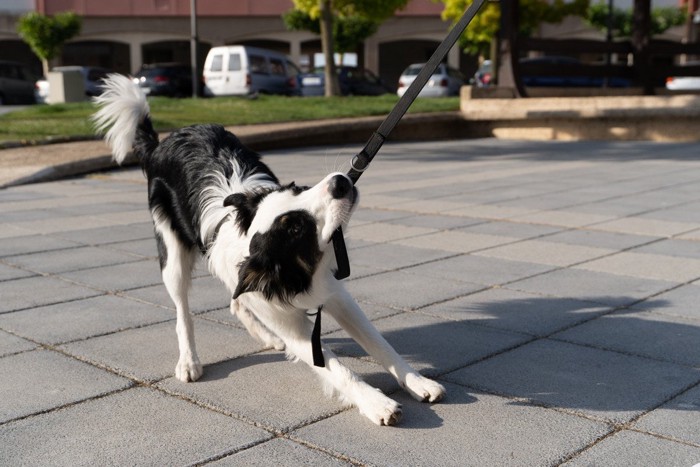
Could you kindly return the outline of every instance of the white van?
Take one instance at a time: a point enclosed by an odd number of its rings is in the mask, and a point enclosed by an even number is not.
[[[299,75],[301,71],[283,54],[265,49],[239,45],[213,47],[209,51],[203,67],[204,87],[204,94],[210,96],[247,95],[259,93],[269,94],[300,95]]]

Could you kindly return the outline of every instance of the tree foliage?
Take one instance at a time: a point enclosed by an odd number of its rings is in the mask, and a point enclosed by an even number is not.
[[[520,14],[520,34],[530,35],[538,28],[541,23],[559,23],[566,17],[571,15],[584,16],[589,4],[589,0],[575,0],[568,2],[564,0],[519,0]],[[481,9],[460,39],[460,47],[474,54],[486,54],[493,38],[497,36],[500,26],[500,2],[487,2]],[[442,2],[445,6],[442,15],[443,19],[457,22],[466,9],[472,4],[474,0],[432,0]]]
[[[368,37],[375,33],[382,22],[391,16],[398,10],[404,8],[409,0],[332,0],[293,0],[294,8],[283,16],[285,23],[289,29],[298,30],[307,30],[321,35],[324,54],[331,49],[337,52],[345,52],[354,51]],[[335,67],[330,52],[326,59],[326,96],[338,92],[337,79],[334,71]],[[322,15],[322,3],[330,9],[330,15]],[[330,35],[324,35],[322,31],[332,31]],[[330,81],[336,82],[330,86],[328,85]]]
[[[685,10],[677,7],[661,7],[652,9],[651,14],[651,35],[660,34],[672,27],[685,24],[687,18],[687,14]],[[632,9],[625,9],[613,8],[611,26],[614,37],[631,37],[633,33],[633,13]],[[608,5],[603,2],[599,2],[590,6],[586,20],[589,25],[602,31],[606,31],[608,23]]]
[[[335,52],[343,53],[355,51],[360,44],[367,38],[374,34],[377,30],[379,25],[377,21],[360,16],[342,16],[335,18],[333,25],[333,30],[334,46]],[[293,9],[283,15],[283,19],[287,28],[291,30],[304,30],[312,32],[316,34],[320,34],[320,20],[301,10]]]
[[[48,61],[54,58],[59,54],[64,43],[80,33],[82,22],[80,17],[72,12],[59,13],[54,16],[48,16],[35,12],[30,12],[20,17],[17,28],[19,35],[30,47],[35,54],[41,59],[44,66],[44,73],[48,72]]]

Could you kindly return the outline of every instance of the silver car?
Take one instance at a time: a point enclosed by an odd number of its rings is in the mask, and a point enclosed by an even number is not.
[[[461,86],[465,84],[465,77],[457,70],[448,66],[444,63],[439,65],[436,71],[430,78],[417,97],[437,97],[454,96],[459,95]],[[398,96],[402,96],[421,70],[424,64],[412,64],[402,73],[399,79],[397,92]]]

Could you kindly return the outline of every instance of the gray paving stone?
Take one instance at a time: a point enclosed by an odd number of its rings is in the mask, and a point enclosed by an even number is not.
[[[545,241],[596,247],[600,247],[613,250],[622,250],[654,241],[657,237],[636,235],[620,233],[580,229],[564,231],[547,236]]]
[[[120,374],[146,381],[154,381],[174,375],[174,370],[178,360],[178,347],[175,329],[175,321],[171,321],[90,339],[67,344],[61,347],[67,352],[80,358],[112,369]],[[204,320],[195,319],[195,340],[200,360],[207,373],[207,365],[261,350],[263,345],[253,340],[245,331]]]
[[[74,242],[49,236],[41,235],[29,235],[25,236],[21,236],[8,238],[4,238],[0,244],[0,257],[12,256],[24,254],[70,248],[77,246],[78,244]]]
[[[326,396],[320,380],[306,364],[289,362],[281,352],[268,351],[262,353],[219,363],[205,368],[205,375],[195,383],[183,383],[172,377],[160,382],[158,386],[170,391],[262,425],[284,431],[327,417],[344,409],[341,403]],[[342,362],[362,377],[367,383],[388,393],[398,390],[398,384],[380,366],[343,357]]]
[[[700,309],[698,306],[698,299],[700,296],[700,284],[696,285],[691,284],[679,287],[633,306],[634,309],[639,310],[654,311],[658,313],[688,318],[696,320],[700,320]]]
[[[437,404],[423,404],[402,393],[396,395],[396,400],[403,405],[403,416],[398,427],[391,429],[372,425],[355,411],[349,411],[295,431],[292,436],[350,457],[366,464],[382,466],[397,465],[426,466],[483,466],[488,465],[521,466],[553,465],[569,454],[583,448],[608,431],[606,425],[550,410],[545,410],[494,396],[477,393],[455,385],[447,384],[447,398]]]
[[[593,302],[611,306],[619,306],[628,305],[673,287],[674,283],[670,282],[623,276],[591,271],[572,269],[561,269],[531,278],[508,284],[507,288],[550,296],[564,297]]]
[[[421,309],[422,313],[439,316],[449,319],[487,326],[511,331],[543,336],[597,316],[609,310],[609,308],[595,305],[590,303],[566,298],[545,297],[506,289],[495,288]]]
[[[34,271],[45,273],[55,273],[85,269],[94,267],[138,261],[138,257],[106,249],[94,247],[79,247],[70,249],[60,250],[16,256],[7,257],[3,260],[8,263]]]
[[[162,284],[162,278],[159,263],[155,260],[142,260],[126,263],[92,268],[69,272],[61,273],[60,276],[75,282],[106,291],[121,291],[145,287],[151,285]]]
[[[97,245],[135,240],[150,238],[154,237],[152,222],[141,222],[122,225],[113,225],[108,227],[88,228],[83,229],[66,231],[53,234],[52,236],[89,245]]]
[[[552,336],[558,339],[618,351],[691,366],[700,367],[700,348],[697,344],[700,340],[700,320],[691,320],[650,312],[633,312],[626,310],[599,318]]]
[[[0,281],[4,281],[21,278],[30,277],[36,275],[35,273],[28,271],[20,269],[16,267],[7,266],[3,264],[0,264]]]
[[[100,295],[102,292],[69,283],[65,281],[49,277],[30,277],[8,281],[0,282],[0,313],[57,303]]]
[[[500,285],[542,273],[553,269],[554,267],[540,264],[500,259],[467,254],[441,260],[405,269],[402,272],[430,277],[435,277],[450,280],[457,280],[486,285]]]
[[[230,307],[231,296],[224,285],[218,279],[208,276],[193,279],[189,295],[190,310],[194,313],[196,313]],[[174,305],[164,285],[159,281],[158,285],[153,286],[127,290],[124,294],[157,305],[175,309]]]
[[[154,323],[174,319],[176,315],[173,311],[110,295],[96,297],[41,307],[0,315],[0,328],[4,329],[39,342],[52,345]]]
[[[0,452],[0,463],[4,465],[41,465],[52,466],[67,465],[84,466],[107,465],[193,465],[224,453],[267,440],[271,437],[270,433],[245,423],[146,388],[137,388],[83,403],[58,412],[53,412],[0,426],[0,438],[3,448]]]
[[[109,244],[107,248],[128,253],[137,255],[148,258],[158,258],[157,245],[154,237],[138,240],[134,240]]]
[[[700,386],[696,386],[645,415],[633,424],[634,428],[660,434],[678,440],[700,445]]]
[[[286,439],[277,438],[243,451],[224,458],[208,465],[219,467],[234,466],[248,467],[277,465],[300,466],[305,465],[322,467],[329,466],[348,466],[353,464],[325,453]]]
[[[700,259],[700,242],[678,239],[666,239],[661,241],[642,246],[634,250],[636,252],[648,253],[678,257]]]
[[[584,466],[630,467],[641,466],[689,467],[696,464],[700,456],[700,448],[686,445],[679,443],[632,431],[622,431],[602,441],[563,465],[567,467]]]
[[[523,239],[539,237],[561,231],[561,229],[556,227],[541,225],[499,221],[493,221],[486,223],[482,223],[462,228],[459,230],[470,232]]]
[[[29,341],[3,331],[0,331],[0,357],[33,349],[37,347],[37,345]]]
[[[458,322],[412,313],[406,313],[379,320],[374,324],[394,349],[417,369],[426,374],[436,374],[462,367],[477,360],[524,342],[531,338],[523,335],[471,325],[467,322]],[[354,356],[365,356],[366,352],[342,330],[323,337],[323,341],[340,354]]]
[[[511,396],[527,399],[607,420],[619,422],[626,422],[640,415],[680,392],[689,385],[700,381],[700,371],[672,364],[550,340],[540,340],[444,376],[448,380]]]
[[[454,253],[444,251],[437,249],[415,248],[401,245],[389,244],[381,244],[353,250],[350,254],[351,265],[355,264],[363,266],[369,266],[387,271],[405,267],[453,255]]]
[[[444,230],[462,228],[468,226],[485,223],[482,219],[474,219],[466,217],[459,217],[435,215],[414,215],[406,216],[404,213],[404,217],[387,220],[386,222],[393,224],[417,227],[423,227]]]
[[[483,288],[483,285],[434,278],[400,272],[388,272],[373,276],[354,280],[347,283],[348,289],[357,300],[403,309],[414,309],[470,293]]]
[[[125,379],[54,352],[43,350],[37,350],[0,358],[0,372],[3,376],[3,383],[0,387],[0,423],[90,398],[128,387],[132,384]]]

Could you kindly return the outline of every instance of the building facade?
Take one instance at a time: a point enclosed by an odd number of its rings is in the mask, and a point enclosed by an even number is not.
[[[81,65],[100,66],[124,73],[134,73],[143,63],[166,62],[190,63],[190,0],[3,0],[0,4],[0,58],[25,62],[35,71],[41,70],[38,61],[16,33],[16,21],[21,13],[33,10],[49,15],[65,11],[75,12],[84,19],[81,34],[65,45],[60,63],[66,65]],[[321,51],[320,38],[311,32],[288,31],[280,15],[292,8],[292,0],[196,0],[198,51],[200,66],[210,48],[217,45],[238,44],[254,45],[280,51],[287,54],[304,69],[314,67],[314,55]],[[409,64],[426,61],[446,34],[450,25],[441,19],[442,4],[426,0],[411,0],[405,9],[383,23],[376,34],[369,38],[357,52],[359,64],[378,74],[391,86],[395,84],[402,70]],[[448,63],[468,75],[476,69],[476,59],[462,54],[456,47],[449,54]]]

